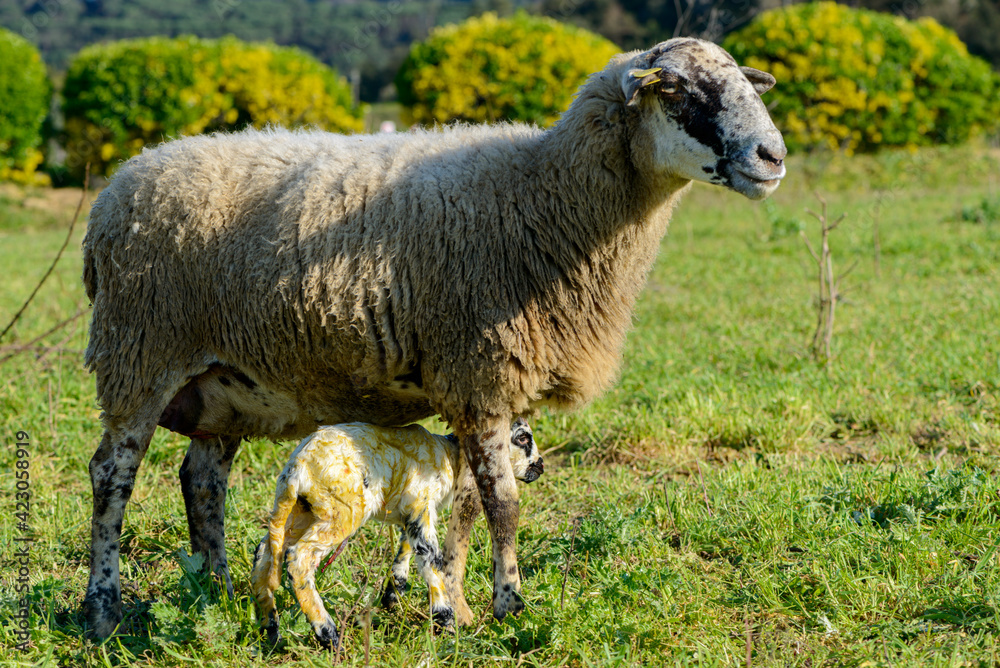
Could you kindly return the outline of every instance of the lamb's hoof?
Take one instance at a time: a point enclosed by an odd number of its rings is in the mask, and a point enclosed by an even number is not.
[[[455,616],[454,611],[450,608],[440,608],[432,611],[432,621],[434,633],[439,634],[443,632],[448,633],[454,633],[455,627]]]
[[[336,650],[339,645],[339,636],[335,626],[332,620],[326,622],[315,630],[315,635],[319,643],[324,649],[331,650]]]
[[[274,647],[280,642],[281,638],[277,622],[269,624],[261,628],[262,633],[266,636],[266,640],[269,646]]]
[[[409,588],[407,581],[389,581],[386,586],[380,602],[382,607],[387,610],[391,610],[399,603],[400,595],[406,592]]]
[[[502,621],[508,613],[516,617],[523,612],[525,606],[518,591],[506,591],[499,595],[495,595],[493,603],[493,616],[498,621]]]

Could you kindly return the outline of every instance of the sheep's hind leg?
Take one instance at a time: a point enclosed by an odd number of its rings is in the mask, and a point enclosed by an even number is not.
[[[205,570],[216,574],[225,585],[229,597],[233,597],[233,587],[228,568],[225,545],[224,514],[229,472],[241,439],[237,436],[219,436],[221,437],[199,438],[193,437],[179,474],[186,509],[193,554],[203,554]]]
[[[119,562],[120,540],[124,511],[132,493],[136,474],[156,426],[154,421],[148,424],[130,428],[107,428],[100,444],[89,465],[93,494],[93,507],[89,581],[84,602],[84,607],[90,632],[97,638],[108,638],[122,619]]]
[[[509,420],[494,418],[480,422],[480,428],[474,433],[465,435],[462,441],[463,448],[476,480],[491,533],[493,558],[494,589],[493,594],[493,613],[496,620],[501,620],[509,613],[517,615],[525,608],[520,595],[520,581],[516,552],[516,541],[519,513],[518,495],[509,453]]]
[[[456,625],[469,625],[475,622],[473,614],[465,598],[463,587],[469,545],[473,524],[482,511],[480,495],[474,478],[464,457],[460,461],[460,471],[456,494],[445,540],[443,574],[446,591],[454,609]]]
[[[404,529],[401,533],[399,548],[391,569],[390,575],[381,599],[382,608],[391,609],[398,604],[400,596],[408,590],[408,575],[409,565],[413,551]]]

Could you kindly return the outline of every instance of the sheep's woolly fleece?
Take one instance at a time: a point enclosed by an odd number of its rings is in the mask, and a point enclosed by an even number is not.
[[[649,208],[645,219],[621,228],[632,199],[645,195],[622,187],[624,164],[586,165],[575,160],[576,139],[514,125],[359,137],[278,130],[189,138],[164,145],[127,162],[95,204],[85,248],[87,293],[96,304],[86,362],[94,371],[108,422],[146,409],[150,396],[215,363],[232,363],[274,395],[245,401],[256,406],[233,419],[226,399],[224,416],[200,416],[211,433],[297,437],[314,429],[316,415],[330,422],[358,420],[391,426],[437,411],[454,423],[472,414],[526,413],[540,399],[571,408],[593,397],[613,381],[633,305],[665,229],[674,197]],[[376,384],[415,374],[424,392],[367,391]],[[586,122],[586,108],[563,123]],[[205,383],[205,393],[224,389]],[[611,164],[623,156],[607,152]],[[205,409],[217,405],[205,396]]]

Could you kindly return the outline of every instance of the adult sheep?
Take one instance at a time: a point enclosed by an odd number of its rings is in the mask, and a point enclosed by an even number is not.
[[[222,514],[230,464],[242,437],[301,438],[321,424],[361,421],[392,427],[438,413],[455,429],[469,465],[456,498],[445,544],[445,579],[459,624],[473,620],[461,589],[472,522],[484,508],[493,544],[494,617],[523,609],[515,551],[518,499],[507,448],[511,418],[547,404],[565,410],[585,404],[614,380],[633,307],[678,198],[692,179],[723,185],[756,200],[771,193],[784,175],[785,147],[759,96],[775,82],[767,73],[740,66],[712,42],[675,38],[646,51],[620,55],[582,86],[557,125],[546,131],[521,125],[463,126],[389,136],[338,136],[315,132],[256,131],[181,139],[147,151],[124,164],[94,204],[84,247],[84,282],[94,308],[85,363],[95,373],[105,432],[90,467],[94,496],[90,577],[85,603],[92,633],[106,638],[121,619],[119,557],[121,522],[140,461],[158,424],[192,438],[180,473],[193,549],[228,581]]]

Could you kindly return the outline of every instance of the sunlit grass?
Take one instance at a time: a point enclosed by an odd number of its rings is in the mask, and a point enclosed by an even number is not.
[[[546,453],[546,475],[523,490],[519,548],[528,612],[498,625],[489,616],[489,537],[482,521],[475,529],[466,590],[482,623],[455,636],[431,636],[419,577],[400,612],[374,612],[370,631],[347,620],[342,663],[362,666],[367,632],[371,665],[745,665],[749,648],[752,665],[994,665],[998,660],[1000,569],[1000,483],[995,464],[1000,438],[1000,223],[989,213],[1000,192],[1000,156],[995,149],[965,148],[846,159],[819,156],[791,161],[788,182],[763,206],[713,188],[696,186],[680,208],[641,298],[618,386],[581,413],[536,417],[535,434]],[[87,318],[83,316],[0,366],[4,470],[12,471],[14,433],[31,433],[33,649],[17,653],[11,627],[0,621],[0,648],[7,663],[75,665],[328,665],[288,590],[278,596],[285,642],[274,651],[259,647],[247,585],[250,562],[289,444],[248,443],[235,461],[227,507],[227,544],[237,597],[227,601],[179,550],[190,548],[177,474],[186,444],[176,435],[158,431],[141,469],[123,529],[124,635],[104,645],[85,640],[80,606],[87,578],[91,494],[87,465],[101,432],[92,379],[81,368]],[[843,270],[856,261],[837,311],[832,363],[813,361],[808,346],[815,323],[815,276],[798,232],[817,231],[805,208],[816,208],[813,189],[827,197],[832,214],[849,214],[832,239],[835,263]],[[372,526],[318,580],[329,609],[335,616],[366,609],[388,568],[393,541]],[[47,223],[38,231],[22,221],[0,228],[1,327],[42,276],[65,233]],[[0,348],[0,358],[87,306],[80,281],[79,231],[53,277]],[[4,484],[3,545],[13,544],[13,475]],[[9,550],[2,561],[2,606],[16,606]],[[0,218],[27,209],[8,193],[0,203]]]

